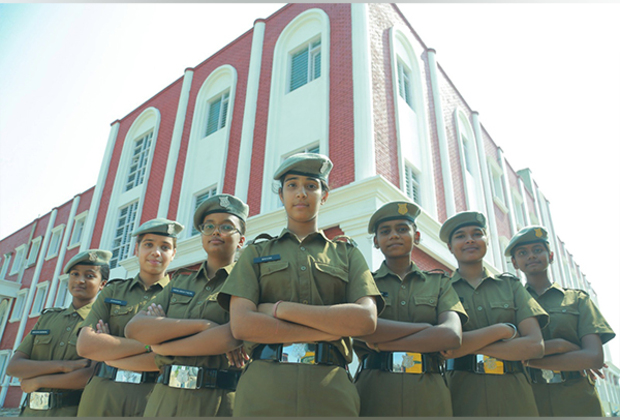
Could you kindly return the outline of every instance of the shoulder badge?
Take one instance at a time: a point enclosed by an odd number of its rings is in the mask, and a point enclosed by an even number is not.
[[[442,269],[438,268],[434,268],[436,269],[426,270],[422,271],[426,274],[440,274],[447,277],[450,277],[450,274],[446,271]]]
[[[511,280],[520,282],[520,279],[513,274],[508,272],[505,272],[498,275],[496,276],[498,277],[505,280]]]
[[[252,245],[261,242],[272,240],[277,238],[277,236],[275,237],[267,233],[262,233],[253,239],[247,242],[247,246]]]
[[[340,242],[344,243],[357,247],[357,243],[350,237],[345,235],[337,235],[331,240],[334,242]]]
[[[118,278],[114,278],[116,279],[111,279],[107,281],[106,285],[103,287],[107,287],[111,285],[112,283],[117,282],[123,282],[128,280],[130,279]]]
[[[566,290],[570,290],[583,293],[584,295],[589,296],[589,294],[585,291],[581,289],[574,288],[570,288],[562,287]]]
[[[61,312],[65,310],[65,308],[61,307],[51,307],[49,308],[45,308],[41,313],[41,314],[45,314],[51,312]]]

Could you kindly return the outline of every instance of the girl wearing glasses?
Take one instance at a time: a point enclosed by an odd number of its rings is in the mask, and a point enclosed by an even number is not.
[[[237,381],[246,358],[240,347],[241,343],[232,336],[228,321],[230,316],[217,303],[216,297],[234,265],[236,253],[243,246],[248,206],[236,197],[226,194],[220,194],[209,198],[198,207],[194,215],[194,227],[201,232],[202,245],[208,257],[196,271],[180,270],[174,277],[171,283],[148,307],[133,318],[126,328],[126,335],[145,344],[155,353],[155,362],[160,371],[160,376],[145,410],[145,417],[172,417],[231,416]]]
[[[232,332],[235,337],[244,340],[252,359],[239,380],[233,416],[358,416],[360,400],[345,368],[352,358],[350,336],[365,335],[374,332],[377,319],[377,305],[382,310],[383,302],[361,252],[353,246],[344,242],[330,240],[318,228],[318,212],[328,198],[327,176],[333,164],[325,155],[301,152],[286,159],[275,173],[274,179],[280,182],[279,196],[287,216],[287,226],[279,237],[256,241],[244,251],[217,298],[223,307],[230,310]]]

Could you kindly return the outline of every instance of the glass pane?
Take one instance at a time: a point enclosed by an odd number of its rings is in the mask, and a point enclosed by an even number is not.
[[[290,92],[304,85],[308,82],[308,51],[309,50],[305,49],[292,56],[291,65],[291,69]]]

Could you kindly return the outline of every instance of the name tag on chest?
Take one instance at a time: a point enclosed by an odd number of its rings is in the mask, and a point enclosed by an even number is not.
[[[48,335],[50,334],[50,330],[48,329],[42,329],[38,330],[32,330],[31,333],[33,335]]]
[[[117,299],[109,298],[105,298],[104,301],[106,303],[114,304],[122,306],[126,306],[127,305],[127,301]]]
[[[277,261],[281,259],[281,258],[280,254],[276,254],[272,255],[254,258],[253,262],[256,264],[265,263],[263,262]]]
[[[172,290],[171,290],[173,294],[177,294],[185,296],[192,297],[196,294],[195,293],[194,291],[177,288],[172,288]]]

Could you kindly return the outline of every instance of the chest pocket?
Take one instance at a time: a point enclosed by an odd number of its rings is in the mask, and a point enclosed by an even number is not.
[[[261,302],[266,302],[282,300],[294,301],[292,282],[295,281],[296,276],[293,276],[289,269],[289,262],[285,261],[274,261],[259,264],[260,275],[259,279],[261,299],[260,297]]]
[[[437,323],[437,307],[438,301],[437,296],[414,296],[415,308],[410,308],[410,311],[414,310],[416,312],[411,314],[411,319],[415,322],[426,322],[430,323],[434,325]]]
[[[53,335],[49,334],[47,335],[39,335],[35,337],[34,341],[34,345],[37,346],[42,346],[49,345],[52,340],[52,336]]]
[[[114,304],[111,306],[110,315],[111,317],[118,316],[125,316],[132,313],[134,309],[134,305],[129,306],[125,305],[125,306]]]
[[[172,293],[170,299],[169,306],[167,315],[176,318],[186,318],[190,302],[194,299],[194,296],[188,296],[180,294]]]
[[[349,280],[348,271],[343,268],[324,263],[315,262],[313,265],[314,269],[313,273],[316,287],[319,293],[321,302],[313,302],[319,304],[329,305],[347,302],[346,295]]]
[[[516,308],[513,301],[490,301],[491,312],[489,321],[492,323],[516,323]]]
[[[551,338],[563,338],[573,342],[579,343],[578,328],[579,312],[576,310],[569,307],[557,307],[555,308],[550,308],[546,309],[550,317],[550,322],[548,327],[551,331]]]

